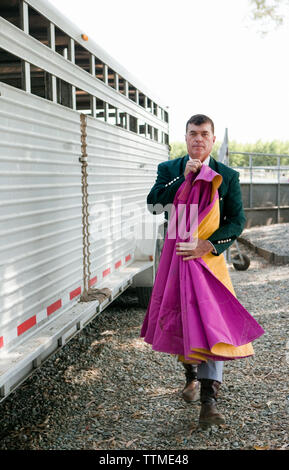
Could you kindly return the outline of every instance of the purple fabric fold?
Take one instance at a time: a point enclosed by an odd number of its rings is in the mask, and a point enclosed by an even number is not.
[[[200,348],[210,351],[216,343],[226,343],[235,347],[245,345],[258,338],[264,333],[263,329],[237,299],[213,273],[208,267],[202,258],[183,261],[182,256],[176,255],[176,242],[181,241],[192,241],[191,236],[195,227],[207,216],[218,198],[218,191],[212,196],[212,182],[217,173],[210,168],[203,165],[197,177],[190,173],[175,195],[173,206],[174,214],[170,218],[158,269],[150,300],[141,330],[141,337],[157,351],[181,355],[188,359],[193,348]],[[189,235],[182,239],[176,229],[180,206],[185,216],[182,222]],[[198,204],[198,219],[192,223],[189,216],[189,209],[191,204]],[[209,359],[218,360],[227,360],[236,359],[240,357],[223,357],[212,355]]]

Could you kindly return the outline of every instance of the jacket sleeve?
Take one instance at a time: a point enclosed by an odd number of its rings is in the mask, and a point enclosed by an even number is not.
[[[218,256],[219,255],[224,252],[236,239],[242,232],[244,228],[246,219],[243,208],[241,188],[239,181],[239,175],[237,172],[230,181],[228,191],[224,199],[224,204],[223,213],[226,219],[220,222],[220,226],[208,239],[215,247]]]
[[[177,191],[180,186],[185,180],[183,175],[177,177],[171,180],[168,170],[164,161],[158,165],[157,173],[157,177],[155,183],[147,197],[147,203],[148,209],[151,213],[155,214],[159,214],[164,211],[166,206],[173,203],[174,197]]]

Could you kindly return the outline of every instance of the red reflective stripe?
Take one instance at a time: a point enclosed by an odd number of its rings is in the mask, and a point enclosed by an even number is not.
[[[60,308],[61,308],[62,304],[62,302],[60,298],[59,300],[54,303],[48,307],[47,308],[47,314],[48,316],[53,313]]]
[[[90,280],[89,281],[89,286],[90,286],[96,283],[97,281],[97,276],[95,277]]]
[[[70,300],[71,300],[75,297],[81,294],[81,287],[79,287],[71,292],[70,293]]]
[[[108,268],[104,271],[103,272],[103,277],[104,277],[110,273],[110,268]]]
[[[129,261],[131,259],[131,255],[130,254],[125,257],[125,261]]]
[[[4,345],[4,340],[2,335],[0,338],[0,347],[1,349]]]
[[[115,268],[118,268],[122,263],[120,259],[119,261],[115,263]]]
[[[34,316],[24,322],[17,327],[17,332],[18,336],[22,334],[36,324],[36,315],[34,315]]]

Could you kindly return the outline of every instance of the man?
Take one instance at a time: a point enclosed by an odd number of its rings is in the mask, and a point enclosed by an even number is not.
[[[183,157],[163,162],[158,165],[157,179],[147,198],[148,209],[153,213],[159,213],[161,206],[165,211],[165,207],[173,202],[175,194],[189,172],[198,173],[202,165],[208,165],[216,172],[222,176],[222,183],[219,189],[220,219],[219,228],[206,240],[199,239],[197,243],[181,242],[177,244],[176,254],[183,257],[184,261],[201,257],[209,253],[218,256],[226,250],[242,232],[245,222],[239,178],[239,173],[225,165],[214,160],[210,154],[216,139],[214,135],[214,123],[210,118],[201,114],[191,116],[187,123],[185,137],[188,154]],[[183,362],[185,370],[186,384],[183,390],[183,398],[188,402],[197,401],[200,393],[201,401],[200,424],[208,425],[224,423],[224,418],[218,411],[216,406],[217,394],[222,381],[223,361],[208,361],[197,366],[187,362]],[[167,211],[164,216],[168,219]],[[201,386],[199,391],[199,382]]]

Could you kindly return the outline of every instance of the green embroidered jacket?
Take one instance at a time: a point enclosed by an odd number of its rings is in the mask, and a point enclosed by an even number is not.
[[[242,201],[242,197],[239,179],[239,173],[227,166],[217,161],[210,155],[209,166],[215,171],[222,176],[223,180],[219,190],[220,218],[220,223],[219,227],[208,239],[214,246],[218,255],[225,251],[243,231],[246,222]],[[148,210],[154,214],[165,212],[165,217],[168,221],[168,212],[164,209],[167,204],[171,204],[178,189],[184,181],[184,170],[190,155],[175,159],[162,162],[158,165],[157,176],[155,183],[147,197]]]

